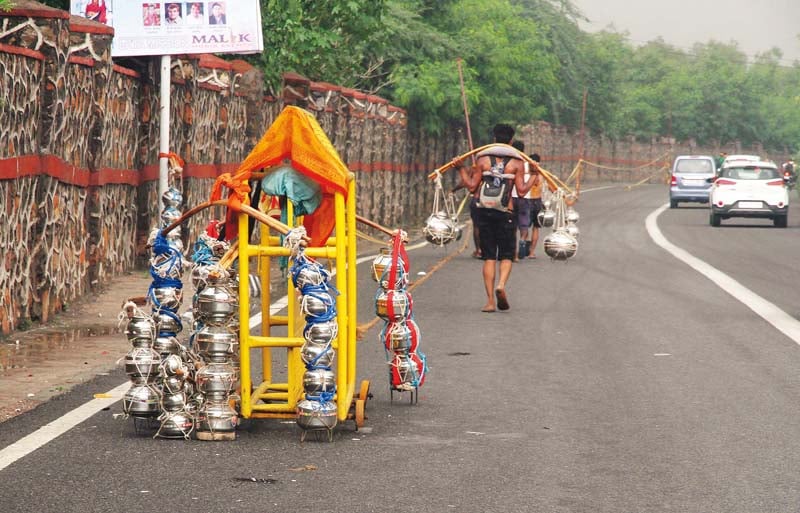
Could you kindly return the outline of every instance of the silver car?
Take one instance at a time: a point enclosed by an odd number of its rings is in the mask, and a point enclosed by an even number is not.
[[[710,191],[716,168],[714,158],[706,155],[684,155],[676,157],[673,164],[671,176],[669,197],[670,203],[670,208],[677,208],[679,202],[691,202],[708,203]]]

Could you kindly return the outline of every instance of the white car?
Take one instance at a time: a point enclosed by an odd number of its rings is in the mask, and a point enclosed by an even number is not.
[[[789,197],[787,188],[781,173],[772,161],[731,160],[723,164],[718,177],[714,181],[709,197],[710,209],[710,225],[716,227],[720,226],[721,220],[736,217],[767,218],[772,219],[775,226],[783,228],[787,227]]]

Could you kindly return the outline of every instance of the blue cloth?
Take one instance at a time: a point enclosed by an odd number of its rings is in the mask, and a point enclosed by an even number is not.
[[[313,213],[319,206],[322,199],[321,186],[313,180],[303,175],[288,165],[283,165],[265,175],[262,181],[262,191],[266,194],[277,196],[285,196],[294,204],[294,215],[299,216]]]

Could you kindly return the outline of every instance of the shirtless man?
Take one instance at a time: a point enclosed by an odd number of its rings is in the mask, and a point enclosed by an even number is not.
[[[463,183],[479,199],[483,179],[491,174],[492,167],[500,160],[505,163],[501,179],[507,183],[508,197],[505,209],[488,208],[479,203],[476,212],[477,223],[479,231],[481,254],[483,261],[482,274],[487,300],[481,312],[493,312],[497,309],[507,311],[510,307],[506,293],[506,286],[509,278],[516,249],[516,218],[510,198],[512,186],[516,187],[517,193],[524,196],[534,183],[533,175],[526,181],[524,177],[524,167],[522,158],[517,150],[510,146],[515,132],[512,126],[505,124],[497,124],[493,130],[495,144],[478,153],[476,162],[472,174],[465,168],[462,161],[454,162],[454,166],[458,169]]]

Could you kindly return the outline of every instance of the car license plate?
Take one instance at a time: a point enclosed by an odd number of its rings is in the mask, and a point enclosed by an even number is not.
[[[699,179],[683,179],[683,184],[687,186],[701,186],[706,184],[705,180]]]
[[[738,205],[741,208],[761,208],[762,206],[762,202],[758,201],[740,201]]]

